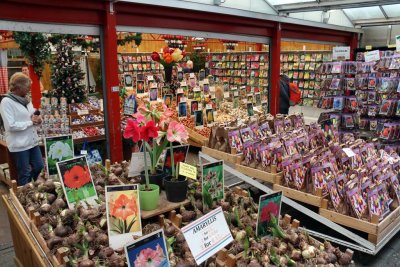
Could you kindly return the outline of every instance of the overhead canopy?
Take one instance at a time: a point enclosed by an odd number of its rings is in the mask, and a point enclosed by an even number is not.
[[[275,7],[281,15],[287,15],[297,17],[303,15],[304,19],[308,19],[313,20],[313,16],[310,16],[311,14],[320,16],[321,20],[328,19],[331,12],[341,11],[345,17],[356,27],[384,25],[400,24],[400,0],[333,0],[268,0],[269,3]]]

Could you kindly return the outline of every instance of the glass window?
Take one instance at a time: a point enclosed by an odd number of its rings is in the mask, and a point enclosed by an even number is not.
[[[384,18],[384,16],[378,6],[374,6],[372,7],[353,8],[349,9],[343,9],[348,16],[353,20],[367,19],[376,18]]]
[[[382,6],[384,10],[389,17],[398,17],[400,14],[400,4],[396,4],[392,5],[388,5]]]

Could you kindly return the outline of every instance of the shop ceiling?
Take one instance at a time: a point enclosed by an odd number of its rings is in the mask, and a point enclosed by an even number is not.
[[[400,24],[400,0],[266,0],[278,11],[280,16],[290,16],[294,14],[314,12],[321,12],[322,19],[328,19],[330,15],[333,11],[342,11],[343,13],[355,27],[377,26],[384,25],[391,25]]]

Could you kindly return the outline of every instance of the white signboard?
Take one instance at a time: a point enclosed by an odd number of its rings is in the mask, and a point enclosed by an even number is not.
[[[347,46],[343,47],[333,47],[333,52],[332,56],[333,60],[345,60],[350,59],[350,46]]]
[[[400,52],[400,35],[398,35],[395,37],[396,43],[396,51]]]
[[[356,155],[355,154],[351,148],[343,148],[343,150],[348,157],[352,157]]]
[[[371,62],[380,60],[380,54],[379,50],[372,50],[374,51],[365,52],[364,54],[365,62]]]
[[[194,257],[197,264],[199,265],[213,255],[233,241],[233,239],[225,218],[222,208],[219,207],[186,226],[182,228],[182,232]]]
[[[131,160],[128,173],[128,177],[132,177],[140,175],[141,172],[144,171],[144,153],[142,152],[134,152],[136,153],[132,153]],[[150,164],[150,160],[151,161],[149,153],[146,153],[147,159],[147,163]]]

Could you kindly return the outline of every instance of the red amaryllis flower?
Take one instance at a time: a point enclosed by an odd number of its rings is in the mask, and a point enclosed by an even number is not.
[[[121,194],[113,204],[113,206],[110,212],[112,216],[121,219],[125,221],[128,217],[137,213],[137,204],[135,199],[134,198],[130,198],[124,194]]]
[[[271,214],[276,217],[278,216],[279,209],[279,205],[275,204],[277,203],[269,202],[267,205],[262,208],[261,217],[261,221],[264,222],[269,222],[271,218],[270,219],[270,214]]]
[[[77,189],[80,188],[89,182],[90,182],[90,176],[87,168],[83,168],[83,167],[79,165],[74,165],[71,169],[66,171],[64,174],[64,184],[68,187],[73,189]]]
[[[137,122],[131,119],[128,119],[126,128],[125,129],[123,136],[127,139],[131,138],[135,143],[139,141],[141,138],[141,132]]]
[[[176,166],[179,162],[183,162],[185,159],[185,153],[182,151],[177,151],[179,152],[174,152],[174,163]],[[171,157],[169,156],[166,159],[164,164],[166,168],[171,168]],[[169,155],[171,154],[167,154]]]
[[[148,121],[145,126],[142,127],[140,133],[141,139],[147,142],[148,142],[150,138],[157,138],[158,136],[158,129],[156,126],[154,121],[152,120],[150,121]]]

